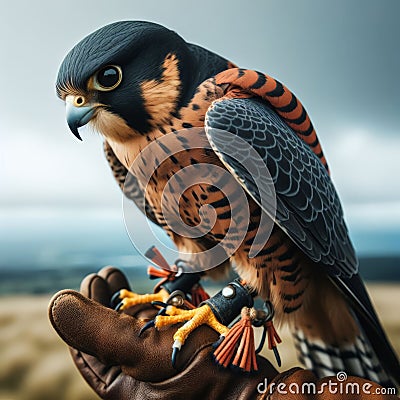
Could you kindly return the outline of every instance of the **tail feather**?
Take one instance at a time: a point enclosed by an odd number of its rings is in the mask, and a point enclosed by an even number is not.
[[[332,280],[341,292],[344,294],[352,308],[353,314],[362,332],[360,337],[359,352],[363,349],[364,359],[368,360],[369,356],[373,357],[378,360],[381,366],[396,385],[391,386],[400,386],[400,365],[397,354],[393,349],[383,329],[359,274],[355,274],[350,278],[341,278],[337,277]]]
[[[353,344],[348,344],[340,346],[327,345],[321,339],[311,339],[306,337],[302,330],[297,330],[294,335],[297,350],[299,359],[307,369],[312,370],[317,377],[334,376],[340,372],[344,372],[350,376],[359,376],[378,383],[385,387],[396,387],[395,383],[393,382],[383,368],[377,357],[364,334],[359,335]]]

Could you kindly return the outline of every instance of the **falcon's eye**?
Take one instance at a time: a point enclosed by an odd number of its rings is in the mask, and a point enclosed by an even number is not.
[[[99,90],[105,91],[109,91],[115,89],[120,83],[122,79],[122,71],[120,67],[111,65],[112,66],[107,66],[102,69],[95,74],[94,81],[95,88]]]

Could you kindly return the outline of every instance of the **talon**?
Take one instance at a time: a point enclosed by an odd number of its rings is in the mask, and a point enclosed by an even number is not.
[[[120,311],[122,308],[124,304],[124,301],[122,301],[118,303],[117,306],[113,309],[116,311]]]
[[[117,300],[121,299],[120,298],[121,290],[120,290],[116,292],[115,292],[113,296],[111,298],[110,302],[110,306],[113,308],[115,308],[115,304],[117,304],[118,306]]]
[[[176,368],[176,363],[177,355],[180,350],[182,346],[182,344],[179,340],[175,340],[172,347],[173,351],[172,352],[171,361],[173,368]]]
[[[160,301],[153,301],[150,303],[154,306],[159,306],[163,308],[165,308],[169,305],[168,304]]]
[[[147,322],[141,329],[138,335],[139,338],[142,334],[144,332],[152,327],[156,326],[155,325],[155,318],[150,321]],[[166,307],[164,307],[158,311],[157,316],[163,315],[163,316],[167,315],[167,311]],[[160,302],[152,302],[152,304],[154,303],[159,303],[162,305],[168,306],[167,305],[167,304]],[[160,304],[156,304],[158,305]]]
[[[139,332],[138,337],[141,337],[142,333],[149,329],[150,329],[150,328],[155,326],[155,320],[154,319],[150,321],[149,321],[143,326]]]

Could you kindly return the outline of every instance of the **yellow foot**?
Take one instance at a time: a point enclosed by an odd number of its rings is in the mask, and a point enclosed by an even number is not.
[[[209,326],[220,334],[224,336],[228,333],[229,329],[218,321],[211,309],[207,304],[206,304],[198,308],[189,310],[180,309],[174,306],[168,306],[166,310],[167,315],[160,315],[156,317],[155,322],[156,329],[166,326],[187,321],[184,325],[177,330],[173,337],[174,341],[173,348],[172,361],[174,366],[177,353],[185,342],[188,336],[198,327],[205,324]]]
[[[162,289],[156,293],[150,294],[137,294],[125,289],[123,289],[114,296],[112,300],[114,303],[119,300],[120,300],[118,304],[115,308],[117,311],[124,310],[133,306],[141,304],[150,303],[155,301],[162,302],[166,302],[169,297],[169,293],[163,289]]]

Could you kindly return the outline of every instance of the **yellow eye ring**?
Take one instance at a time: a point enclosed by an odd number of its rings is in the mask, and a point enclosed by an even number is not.
[[[93,85],[95,89],[102,91],[110,91],[116,88],[121,83],[122,79],[122,70],[120,66],[114,65],[108,65],[97,71],[94,76]]]
[[[79,95],[80,96],[75,96],[73,101],[73,105],[76,107],[80,107],[84,105],[86,102],[85,98],[84,97]]]

